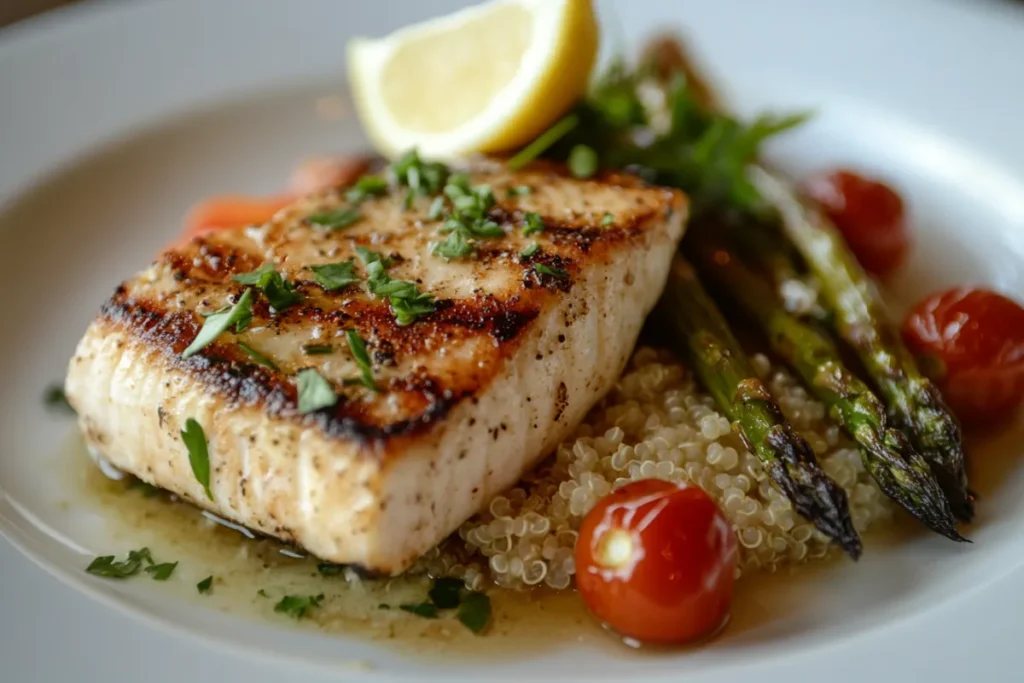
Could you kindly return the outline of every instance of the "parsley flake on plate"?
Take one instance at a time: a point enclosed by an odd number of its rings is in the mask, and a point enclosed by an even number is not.
[[[424,618],[435,619],[439,617],[438,608],[434,604],[427,602],[422,603],[408,604],[400,604],[399,609],[416,615]]]
[[[124,579],[137,575],[141,570],[144,563],[150,565],[154,563],[149,549],[145,547],[138,550],[129,551],[127,559],[118,562],[114,555],[103,556],[95,558],[86,569],[88,573],[105,578]]]
[[[278,613],[284,613],[296,619],[300,619],[307,615],[308,612],[320,605],[325,596],[321,594],[314,596],[285,595],[274,607],[274,611]]]
[[[46,408],[55,412],[59,412],[73,415],[75,413],[74,409],[70,404],[67,399],[63,386],[55,384],[46,388],[43,397],[43,401]]]
[[[196,584],[197,591],[201,594],[207,594],[211,592],[213,583],[214,577],[211,575]]]
[[[150,575],[153,580],[160,581],[166,581],[172,574],[178,565],[178,561],[171,563],[161,563],[145,567],[145,572]]]

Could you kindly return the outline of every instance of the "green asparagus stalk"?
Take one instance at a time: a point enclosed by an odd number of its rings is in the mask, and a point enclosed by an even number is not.
[[[696,252],[696,262],[701,274],[712,282],[760,325],[774,351],[792,367],[812,391],[828,408],[832,416],[859,445],[863,463],[884,493],[934,531],[956,541],[966,541],[958,532],[947,500],[927,463],[914,449],[902,432],[889,426],[884,406],[867,385],[846,367],[831,339],[816,328],[787,312],[778,297],[773,294],[774,285],[749,270],[735,253],[724,248],[721,242],[703,233],[692,231],[687,246],[691,252]],[[772,267],[774,259],[784,264],[777,250],[773,252],[759,252],[760,266]]]
[[[851,345],[884,397],[896,424],[908,433],[912,442],[932,468],[948,498],[954,515],[965,523],[973,518],[973,500],[968,490],[960,428],[936,387],[919,370],[915,360],[890,324],[881,299],[871,281],[846,247],[842,237],[820,210],[802,201],[788,183],[762,167],[754,165],[749,168],[749,179],[765,200],[778,209],[784,232],[803,257],[809,268],[819,279],[823,296],[834,314],[836,330],[841,338]]]
[[[777,405],[760,381],[722,316],[699,282],[693,269],[682,256],[676,255],[661,304],[661,317],[676,343],[685,350],[697,375],[729,418],[748,450],[759,458],[773,482],[792,503],[797,511],[838,544],[854,559],[860,556],[863,547],[851,520],[846,493],[821,470],[809,445],[793,430]]]

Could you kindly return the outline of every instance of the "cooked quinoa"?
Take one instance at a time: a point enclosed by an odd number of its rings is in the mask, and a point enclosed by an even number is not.
[[[617,487],[639,479],[654,478],[698,484],[716,500],[735,527],[740,546],[737,574],[824,558],[833,551],[827,538],[801,517],[770,483],[760,462],[743,448],[726,417],[716,411],[713,400],[696,385],[691,373],[668,352],[639,347],[613,391],[591,411],[574,435],[559,446],[555,454],[513,489],[492,499],[488,510],[466,522],[452,538],[422,558],[420,567],[432,574],[462,577],[475,588],[492,581],[509,589],[545,585],[556,590],[571,587],[574,573],[574,549],[581,520],[600,498]],[[812,399],[787,371],[774,367],[764,355],[753,356],[754,366],[792,424],[811,444],[825,472],[846,490],[855,527],[860,532],[892,518],[892,507],[864,469],[858,451],[828,418],[823,404]]]

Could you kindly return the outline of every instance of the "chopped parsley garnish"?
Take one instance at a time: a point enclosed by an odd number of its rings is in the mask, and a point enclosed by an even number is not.
[[[483,593],[475,591],[469,591],[463,598],[458,608],[457,617],[462,624],[475,634],[481,633],[487,626],[491,618],[491,605],[489,596]]]
[[[386,267],[381,260],[366,264],[369,277],[367,281],[370,292],[376,296],[388,298],[392,312],[395,316],[398,324],[403,326],[408,325],[415,321],[417,317],[428,314],[434,311],[433,296],[420,291],[415,283],[391,278],[386,273]]]
[[[171,563],[165,563],[157,564],[145,567],[145,572],[149,574],[153,580],[160,581],[166,581],[172,574],[178,565],[178,561]]]
[[[373,263],[380,263],[383,268],[389,268],[393,263],[393,259],[386,257],[380,253],[371,250],[361,246],[357,246],[356,251],[363,263],[368,266]]]
[[[306,368],[297,373],[298,410],[300,414],[307,414],[336,404],[338,399],[330,383],[313,368]]]
[[[529,236],[537,233],[542,232],[546,229],[546,225],[543,219],[538,213],[533,212],[529,212],[524,215],[524,226],[522,230],[523,236]]]
[[[304,344],[302,347],[304,353],[308,355],[328,355],[333,353],[334,349],[333,345],[327,344]]]
[[[193,418],[187,418],[184,429],[179,432],[188,452],[189,462],[193,473],[196,479],[203,487],[210,501],[214,500],[210,485],[210,467],[207,440],[202,426]]]
[[[459,606],[461,594],[464,588],[464,582],[456,578],[439,578],[434,581],[428,593],[431,602],[439,608],[444,609],[451,609]]]
[[[421,159],[416,149],[410,149],[392,164],[390,170],[398,185],[410,188],[406,200],[407,206],[411,206],[412,200],[417,196],[427,196],[437,194],[444,186],[449,174],[449,170],[444,164],[437,162],[426,162]]]
[[[453,260],[472,254],[474,250],[467,240],[463,232],[457,231],[450,232],[445,240],[435,245],[432,250],[433,254],[444,258],[448,260]]]
[[[422,316],[427,315],[435,311],[435,307],[433,303],[433,296],[425,293],[421,293],[413,297],[396,299],[394,296],[389,299],[391,306],[392,313],[395,315],[396,321],[400,326],[407,326],[413,323],[418,318]]]
[[[281,311],[303,299],[294,289],[294,285],[283,278],[276,270],[272,264],[268,263],[256,270],[248,273],[239,274],[232,277],[234,281],[259,288],[276,311]]]
[[[143,567],[143,563],[150,565],[154,564],[149,548],[144,548],[137,550],[130,551],[126,560],[116,562],[116,557],[112,555],[98,557],[94,559],[86,569],[88,573],[106,578],[123,579],[137,575]]]
[[[540,156],[579,125],[581,119],[575,114],[569,114],[557,122],[514,156],[507,162],[506,167],[512,171],[518,170]]]
[[[238,300],[231,308],[214,313],[205,318],[202,327],[194,340],[182,353],[182,358],[188,358],[207,346],[211,343],[221,334],[233,326],[241,326],[243,322],[247,325],[252,316],[251,310],[252,300],[252,288],[245,290]]]
[[[427,215],[428,219],[434,221],[438,220],[443,216],[445,205],[445,198],[442,196],[437,196],[432,202]]]
[[[360,280],[354,271],[354,261],[350,259],[344,262],[316,265],[307,268],[313,273],[314,280],[327,291],[337,291]]]
[[[508,188],[507,193],[508,197],[512,197],[523,196],[528,195],[532,193],[532,187],[525,185]]]
[[[524,258],[528,258],[532,256],[538,252],[540,248],[538,242],[533,242],[523,249],[520,253],[520,257]]]
[[[278,367],[267,357],[243,342],[239,341],[237,344],[254,362],[271,370],[278,370]]]
[[[315,596],[306,596],[288,595],[283,597],[274,607],[274,611],[278,613],[284,613],[296,619],[301,619],[310,611],[319,606],[325,596],[322,593]]]
[[[75,414],[74,408],[70,404],[67,399],[63,386],[59,385],[53,385],[46,388],[43,397],[43,401],[46,408],[56,412],[60,412],[70,414]]]
[[[568,276],[567,271],[541,263],[534,264],[534,268],[538,273],[559,278],[564,278]]]
[[[592,178],[597,172],[599,164],[598,154],[592,147],[581,144],[577,144],[571,150],[567,163],[570,171],[575,178],[582,179]]]
[[[400,609],[424,618],[434,619],[438,618],[438,607],[428,602],[422,602],[424,603],[406,604],[399,605]]]
[[[601,220],[601,225],[604,226],[613,225],[615,218],[613,214],[607,211],[603,216]]]
[[[321,575],[330,577],[342,575],[345,569],[345,565],[326,562],[317,563],[317,569]]]
[[[212,575],[196,584],[197,591],[201,594],[207,594],[211,592],[214,577]]]
[[[345,208],[332,211],[313,214],[307,217],[307,222],[316,227],[326,229],[333,232],[347,228],[357,223],[362,219],[362,215],[358,209],[354,208]]]
[[[372,365],[364,342],[354,330],[347,330],[345,334],[349,347],[358,366],[361,374],[361,381],[365,386],[373,391],[381,391],[373,378]]]
[[[346,199],[350,202],[357,204],[361,203],[371,196],[377,196],[385,194],[388,188],[388,184],[386,179],[378,175],[369,174],[361,176],[352,187],[346,192]]]
[[[466,589],[463,581],[453,578],[439,578],[434,581],[428,593],[428,600],[418,603],[399,604],[400,609],[424,618],[435,619],[439,617],[441,610],[457,609],[456,616],[461,623],[474,633],[480,634],[491,620],[491,606],[489,597],[483,593]],[[379,609],[390,609],[390,606],[382,604]]]

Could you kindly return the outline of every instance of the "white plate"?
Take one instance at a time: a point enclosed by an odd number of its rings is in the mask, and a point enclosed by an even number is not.
[[[90,555],[104,551],[101,521],[65,505],[67,480],[46,468],[71,426],[44,413],[37,399],[43,386],[59,379],[78,335],[114,285],[175,234],[183,211],[198,197],[219,192],[272,192],[293,162],[307,155],[359,146],[352,122],[318,117],[317,100],[343,93],[340,77],[344,41],[356,32],[373,34],[464,4],[457,1],[185,0],[180,2],[84,5],[0,33],[0,245],[6,286],[0,360],[0,527],[8,539],[59,579],[151,624],[144,626],[66,590],[0,542],[0,681],[104,680],[137,672],[149,680],[289,681],[300,667],[308,680],[408,677],[618,679],[630,676],[712,682],[756,675],[763,681],[901,679],[957,680],[968,674],[987,680],[1012,680],[1023,657],[1016,641],[1024,597],[1024,471],[1012,465],[1022,453],[1019,427],[978,451],[998,459],[998,485],[987,486],[970,548],[923,536],[893,547],[873,549],[859,565],[838,566],[787,589],[786,598],[760,604],[771,618],[690,654],[624,658],[601,641],[551,648],[532,657],[506,657],[486,667],[458,661],[424,663],[379,647],[231,616],[175,599],[149,582],[105,583],[81,572]],[[627,37],[684,22],[740,109],[815,107],[815,122],[773,148],[778,158],[797,172],[840,162],[882,172],[905,190],[913,208],[918,248],[897,290],[904,301],[945,284],[981,281],[1024,299],[1024,18],[1016,8],[983,2],[778,0],[771,2],[622,0],[617,13]],[[352,669],[352,661],[369,663],[370,673]],[[173,626],[175,637],[151,625]]]

